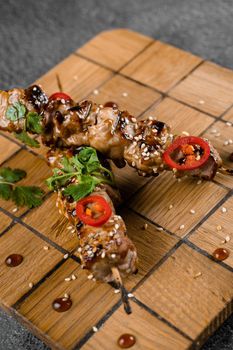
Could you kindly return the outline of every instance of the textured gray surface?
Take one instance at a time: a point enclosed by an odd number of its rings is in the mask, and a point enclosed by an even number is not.
[[[7,89],[14,86],[26,86],[32,82],[77,48],[100,31],[117,27],[127,27],[167,42],[228,67],[233,68],[233,1],[205,0],[116,0],[112,1],[106,0],[65,0],[0,0],[0,89]],[[0,311],[0,350],[42,350],[49,349],[33,336],[17,322],[4,313]],[[232,316],[208,342],[202,350],[225,350],[233,349],[233,318]]]

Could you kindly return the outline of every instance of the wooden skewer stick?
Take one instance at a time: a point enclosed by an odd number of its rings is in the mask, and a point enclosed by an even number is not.
[[[123,284],[118,268],[114,267],[111,268],[114,278],[118,285],[120,290],[121,290],[121,297],[124,307],[124,309],[127,314],[131,314],[132,312],[132,311],[128,298],[128,293]]]
[[[63,92],[63,89],[60,78],[58,74],[56,74],[56,78],[58,87],[60,92]]]

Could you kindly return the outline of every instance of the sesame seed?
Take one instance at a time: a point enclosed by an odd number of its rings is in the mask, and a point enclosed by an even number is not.
[[[98,95],[99,94],[99,90],[97,89],[96,88],[93,92],[94,95]]]
[[[101,254],[101,258],[105,258],[106,253],[105,252],[104,250]]]
[[[180,225],[179,229],[181,230],[184,229],[185,225],[181,224],[183,225]]]
[[[188,136],[190,135],[189,132],[185,131],[182,131],[182,134]]]
[[[153,116],[149,116],[148,119],[152,121],[154,118]]]
[[[137,121],[136,118],[132,117],[134,118],[131,118],[132,123],[133,122],[136,122]]]
[[[221,210],[222,213],[226,213],[227,211],[228,210],[224,207],[222,207]]]
[[[219,137],[221,134],[222,133],[219,133],[215,134],[215,137]]]
[[[148,224],[146,222],[143,226],[143,228],[145,231],[148,227]]]
[[[120,290],[119,289],[115,289],[114,292],[116,294],[120,293]]]
[[[17,207],[13,209],[12,210],[13,214],[14,213],[18,211],[18,208]]]
[[[233,142],[233,140],[231,139],[228,140],[229,144],[232,144]]]
[[[226,122],[227,127],[228,126],[232,126],[232,123],[230,122]]]
[[[65,278],[64,280],[67,282],[71,281],[71,278],[69,277]]]
[[[31,281],[29,284],[29,288],[33,288],[34,285]]]
[[[98,332],[98,328],[96,326],[92,326],[94,327],[92,328],[94,332]]]
[[[90,280],[93,279],[94,275],[93,277],[93,274],[91,274],[86,277]]]
[[[217,129],[213,129],[209,132],[212,134],[213,134],[217,133]]]
[[[191,209],[190,212],[191,214],[195,214],[195,210],[193,209]]]
[[[178,177],[177,182],[181,182],[181,178],[179,178]]]
[[[202,180],[198,180],[197,183],[197,185],[200,185],[202,182]]]
[[[127,92],[123,92],[122,95],[123,97],[127,97],[128,95],[128,93]]]
[[[199,100],[198,103],[202,105],[203,104],[206,102],[203,100]]]
[[[225,238],[225,241],[228,242],[232,239],[231,238],[228,234]]]
[[[69,230],[73,229],[73,226],[68,226],[67,229]]]
[[[221,231],[222,230],[222,226],[220,225],[219,225],[216,227],[217,231]]]
[[[161,227],[157,227],[155,228],[159,231],[163,231],[163,228]]]
[[[170,210],[174,207],[173,206],[171,203],[169,206],[169,210]]]
[[[132,165],[134,168],[136,164],[133,160]]]
[[[65,299],[69,299],[69,294],[65,293],[64,296]]]
[[[47,251],[49,250],[49,246],[44,246],[43,249]]]
[[[82,248],[80,247],[76,250],[80,253],[82,252]]]
[[[115,224],[115,229],[117,229],[121,226],[119,224]]]
[[[115,259],[116,258],[116,254],[111,254],[111,258]]]
[[[76,75],[72,78],[77,81],[78,79],[77,75]]]
[[[201,276],[202,274],[203,273],[199,272],[197,273],[193,276],[194,278],[195,279]]]
[[[225,141],[224,141],[223,145],[227,146],[229,143],[229,141],[227,140]]]
[[[68,259],[69,255],[68,253],[63,256],[64,259]]]
[[[131,293],[128,293],[128,298],[133,298],[135,296]]]
[[[76,229],[74,229],[70,231],[72,232],[70,233],[75,233],[76,231]]]
[[[71,278],[72,280],[76,280],[77,278],[75,274],[72,274]]]

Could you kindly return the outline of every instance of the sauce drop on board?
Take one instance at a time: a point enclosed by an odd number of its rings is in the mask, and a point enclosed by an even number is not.
[[[228,258],[230,254],[230,253],[227,249],[223,248],[217,248],[213,253],[213,257],[217,260],[222,261]]]
[[[136,342],[136,340],[135,336],[134,336],[130,334],[126,333],[127,334],[122,334],[119,338],[117,342],[117,343],[120,348],[124,348],[124,349],[132,347]]]
[[[5,260],[5,264],[9,267],[15,267],[19,265],[23,262],[23,256],[19,254],[12,254],[8,256]]]
[[[72,304],[72,300],[71,299],[66,297],[61,297],[63,298],[58,298],[53,301],[52,306],[55,311],[59,312],[63,312],[67,311],[71,308]]]
[[[118,108],[118,104],[114,102],[110,101],[109,101],[105,103],[104,106],[105,107]]]

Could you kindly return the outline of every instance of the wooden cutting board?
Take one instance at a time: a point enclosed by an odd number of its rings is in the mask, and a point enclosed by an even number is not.
[[[155,179],[139,178],[132,169],[114,170],[124,199],[120,212],[126,221],[129,235],[137,246],[139,258],[139,273],[125,280],[125,286],[135,295],[131,302],[133,313],[129,316],[124,313],[119,297],[109,285],[93,282],[87,279],[85,272],[81,270],[75,252],[78,242],[76,236],[65,219],[60,216],[55,205],[56,195],[48,192],[45,203],[41,207],[31,210],[21,209],[17,211],[12,203],[0,201],[0,302],[2,307],[28,326],[33,332],[54,349],[117,350],[117,339],[123,333],[130,333],[136,336],[136,343],[132,349],[155,350],[179,350],[199,348],[232,312],[233,288],[233,178],[217,174],[215,181],[200,183],[193,179],[183,179],[179,182],[166,172]],[[125,29],[120,29],[101,33],[38,80],[49,94],[58,90],[58,75],[64,90],[76,100],[89,98],[98,102],[116,101],[122,109],[126,109],[139,119],[152,115],[171,125],[174,133],[186,132],[208,137],[220,152],[225,164],[232,167],[228,158],[233,149],[232,144],[224,145],[225,141],[233,138],[233,127],[229,125],[233,120],[233,72],[179,49]],[[24,183],[43,186],[46,191],[44,180],[51,172],[44,159],[46,148],[32,150],[24,147],[9,135],[1,134],[0,139],[1,151],[0,160],[6,166],[18,167],[26,170],[28,175]],[[73,302],[71,309],[63,313],[54,312],[51,305],[55,298],[61,297],[68,292]],[[24,257],[23,263],[15,268],[7,268],[4,263],[5,258],[11,253],[21,253]],[[212,254],[217,247],[227,248],[230,252],[230,257],[223,262],[213,261]],[[73,274],[77,277],[68,283],[65,279]],[[100,330],[96,333],[92,330],[93,325]],[[142,229],[146,222],[148,229]],[[223,243],[227,236],[228,243]]]

